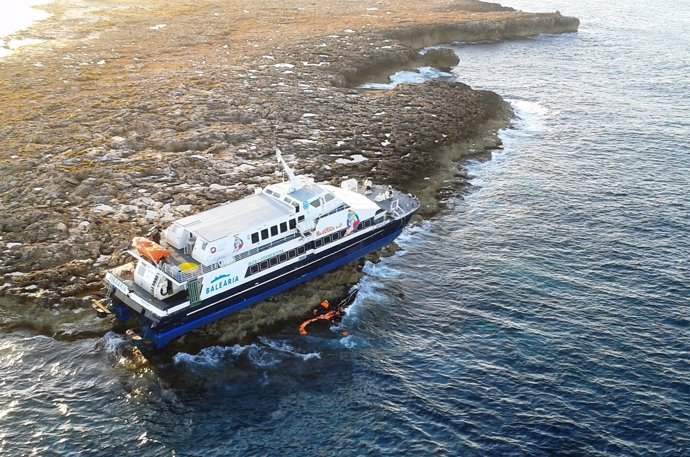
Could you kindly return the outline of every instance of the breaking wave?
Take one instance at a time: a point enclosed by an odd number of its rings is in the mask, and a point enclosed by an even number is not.
[[[308,361],[320,359],[322,355],[318,352],[300,352],[288,340],[275,340],[261,336],[258,342],[245,345],[221,346],[206,347],[196,354],[192,354],[181,352],[176,354],[172,359],[174,364],[179,367],[202,368],[216,368],[236,364],[246,363],[257,368],[268,368],[275,367],[284,362],[297,360]]]
[[[365,83],[358,86],[361,89],[387,90],[391,90],[402,84],[420,84],[432,80],[440,80],[451,81],[455,79],[454,75],[450,73],[442,71],[433,67],[419,67],[416,71],[398,71],[389,77],[389,83]]]

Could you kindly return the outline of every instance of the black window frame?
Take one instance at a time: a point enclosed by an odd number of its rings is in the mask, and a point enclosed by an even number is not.
[[[256,232],[251,234],[251,240],[254,245],[260,241],[259,234],[260,233]]]
[[[278,234],[278,226],[276,225],[272,226],[270,228],[271,237],[279,235]]]
[[[261,230],[261,240],[265,240],[269,238],[268,229],[266,228]]]
[[[282,233],[286,232],[288,230],[287,223],[288,222],[282,222],[279,224],[280,232]]]

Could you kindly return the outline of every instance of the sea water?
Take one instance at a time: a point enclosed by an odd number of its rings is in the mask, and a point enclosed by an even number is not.
[[[512,6],[537,11],[549,9],[581,17],[579,33],[502,42],[454,45],[461,62],[452,74],[474,87],[496,91],[512,103],[516,115],[513,128],[502,132],[503,147],[488,161],[470,161],[471,189],[459,189],[440,215],[406,230],[399,240],[401,251],[366,267],[360,294],[339,327],[301,338],[292,326],[247,345],[215,346],[147,364],[131,357],[122,338],[112,332],[100,338],[63,341],[25,331],[0,332],[0,454],[5,455],[271,455],[594,455],[686,455],[690,453],[690,228],[690,155],[689,146],[690,3],[678,1],[578,2],[513,0]]]
[[[50,13],[35,7],[53,2],[50,0],[3,0],[0,4],[0,58],[10,55],[15,49],[26,45],[40,43],[40,40],[30,38],[11,40],[6,40],[6,37],[15,33],[26,29],[36,22],[50,18]]]

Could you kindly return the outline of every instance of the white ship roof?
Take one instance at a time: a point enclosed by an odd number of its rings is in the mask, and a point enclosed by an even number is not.
[[[192,233],[210,242],[232,235],[255,230],[273,220],[279,218],[284,218],[293,213],[293,209],[264,194],[256,194],[251,196],[216,207],[200,213],[177,220],[174,223],[184,227]]]
[[[269,188],[282,194],[283,195],[287,195],[300,203],[304,201],[309,201],[314,197],[323,193],[324,191],[320,186],[312,182],[306,183],[301,187],[289,193],[289,188],[290,184],[287,182],[282,182],[269,186]]]
[[[354,192],[348,192],[336,187],[328,185],[322,186],[334,194],[349,206],[357,210],[368,209],[376,211],[381,208],[381,207],[364,195]]]

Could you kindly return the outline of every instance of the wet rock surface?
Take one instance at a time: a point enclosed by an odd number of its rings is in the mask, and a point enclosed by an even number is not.
[[[394,71],[428,65],[447,69],[458,61],[451,51],[441,49],[420,56],[420,47],[447,42],[506,38],[577,30],[577,20],[557,13],[534,15],[475,1],[329,2],[322,5],[285,1],[278,7],[269,2],[148,2],[146,6],[108,0],[100,3],[66,0],[50,6],[55,16],[26,33],[48,41],[1,60],[0,166],[4,173],[0,185],[0,295],[62,309],[83,309],[102,293],[101,278],[107,269],[126,262],[131,238],[172,220],[252,193],[254,188],[279,180],[272,147],[278,145],[296,170],[322,181],[369,177],[421,195],[428,215],[437,209],[438,173],[463,177],[451,163],[499,144],[494,132],[507,124],[511,109],[495,93],[474,90],[461,83],[436,82],[402,86],[390,91],[367,91],[354,88],[359,82],[382,79]],[[207,330],[225,341],[257,330],[260,326],[301,313],[315,304],[298,288],[296,311],[266,312],[269,303],[247,312],[265,315],[241,327],[242,314]],[[336,273],[314,286],[325,294],[345,292],[343,285],[356,280],[357,271],[348,271],[349,282]]]

